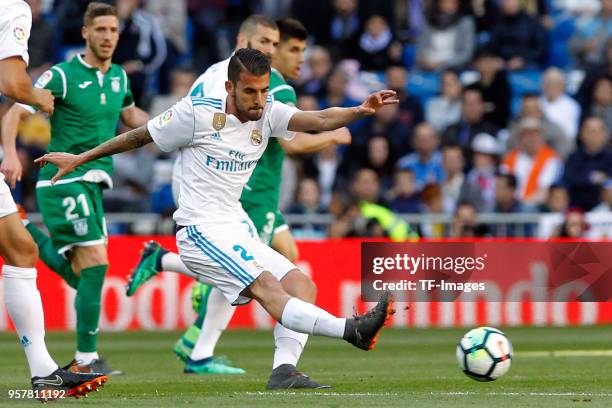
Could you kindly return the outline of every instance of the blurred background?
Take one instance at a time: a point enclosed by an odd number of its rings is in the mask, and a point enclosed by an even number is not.
[[[285,160],[280,207],[298,239],[324,239],[330,237],[387,237],[397,240],[451,237],[612,237],[612,151],[609,137],[612,127],[612,0],[116,0],[122,30],[114,61],[124,66],[129,75],[137,105],[155,116],[186,95],[192,83],[208,66],[231,55],[239,25],[249,14],[260,13],[276,18],[291,16],[301,21],[310,32],[309,45],[300,80],[294,83],[302,110],[356,105],[371,91],[389,87],[397,91],[401,102],[349,127],[354,141],[350,146],[332,147],[315,155],[290,157]],[[173,156],[151,147],[115,156],[115,188],[104,193],[110,234],[174,235],[172,216],[175,207],[170,190]],[[34,79],[51,66],[84,50],[80,30],[88,0],[28,0],[34,17],[30,43],[30,73]],[[34,223],[39,220],[34,192],[37,170],[31,161],[44,152],[50,136],[48,119],[35,114],[20,126],[19,151],[27,173],[12,195],[24,205]],[[518,154],[533,156],[545,146],[548,153],[536,167],[526,169]],[[0,116],[9,108],[13,101],[1,100]]]

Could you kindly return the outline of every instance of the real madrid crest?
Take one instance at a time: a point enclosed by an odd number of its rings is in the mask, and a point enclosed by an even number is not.
[[[263,139],[261,132],[257,129],[253,129],[251,133],[251,143],[256,146],[260,145],[262,143]]]
[[[226,114],[224,113],[215,113],[213,117],[213,127],[216,131],[220,131],[221,130],[225,127],[226,121]]]
[[[121,87],[120,82],[121,78],[119,77],[111,77],[111,87],[112,91],[117,93],[120,91]]]

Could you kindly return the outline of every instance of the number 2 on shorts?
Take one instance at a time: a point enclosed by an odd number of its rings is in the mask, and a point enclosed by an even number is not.
[[[254,259],[254,257],[250,255],[249,254],[247,250],[243,247],[239,245],[234,245],[233,248],[233,250],[240,253],[241,258],[245,261],[249,261]]]

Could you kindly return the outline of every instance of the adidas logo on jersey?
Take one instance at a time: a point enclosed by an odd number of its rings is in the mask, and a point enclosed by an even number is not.
[[[220,141],[222,140],[220,132],[216,132],[212,134],[211,139],[213,140]]]

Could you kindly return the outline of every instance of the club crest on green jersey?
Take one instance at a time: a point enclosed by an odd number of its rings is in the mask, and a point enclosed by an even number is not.
[[[224,113],[215,113],[213,117],[213,128],[218,131],[222,130],[225,126],[226,122],[226,114]]]
[[[111,90],[116,93],[120,92],[121,87],[120,82],[121,78],[119,77],[111,77]]]
[[[77,219],[72,221],[75,234],[78,236],[84,236],[88,234],[88,225],[87,220],[88,219],[85,218],[81,219]]]
[[[260,145],[262,143],[263,139],[261,132],[257,129],[253,129],[251,133],[251,143],[256,146]]]

